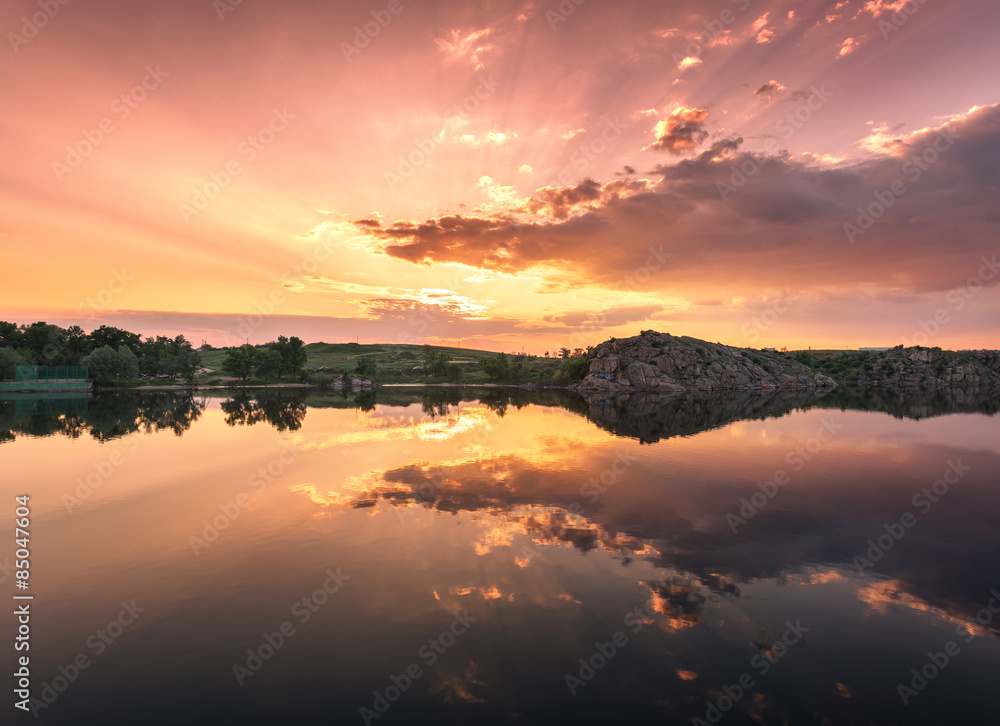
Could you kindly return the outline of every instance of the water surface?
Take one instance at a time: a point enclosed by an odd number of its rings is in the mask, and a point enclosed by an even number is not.
[[[222,397],[129,394],[58,400],[24,396],[0,401],[0,487],[12,522],[14,496],[28,493],[32,508],[32,690],[52,701],[37,712],[41,722],[57,724],[444,723],[791,723],[924,724],[995,721],[992,697],[1000,662],[994,607],[1000,610],[1000,421],[996,392],[769,392],[586,400],[559,392],[391,388],[352,397],[290,390]],[[925,682],[913,678],[940,651],[948,658]],[[9,616],[0,625],[5,642],[13,642],[14,626]],[[70,677],[81,655],[88,666]]]

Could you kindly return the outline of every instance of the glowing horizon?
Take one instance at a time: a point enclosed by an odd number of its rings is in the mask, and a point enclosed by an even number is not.
[[[35,2],[16,0],[0,11],[6,42],[0,73],[9,102],[0,111],[0,243],[4,251],[0,319],[95,327],[112,324],[147,336],[184,334],[196,344],[297,335],[308,342],[409,342],[535,353],[590,345],[652,329],[740,346],[832,349],[920,344],[950,348],[998,348],[1000,146],[1000,51],[993,38],[1000,8],[983,0],[942,4],[876,0],[670,2],[444,4],[430,8],[403,0],[360,6],[304,0],[281,8],[243,3],[183,2],[114,8],[71,2],[46,15]]]

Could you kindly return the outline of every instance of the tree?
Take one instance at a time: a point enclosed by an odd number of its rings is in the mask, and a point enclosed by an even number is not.
[[[359,359],[355,367],[355,372],[365,379],[375,380],[377,378],[378,368],[377,364],[374,359],[368,358]]]
[[[560,369],[560,377],[562,381],[573,383],[580,381],[589,373],[590,367],[590,361],[582,356],[576,356],[563,363]]]
[[[279,352],[271,348],[266,348],[257,353],[255,357],[254,364],[255,371],[257,375],[264,379],[265,383],[280,376],[282,365],[282,357]]]
[[[423,349],[424,353],[424,375],[431,378],[445,378],[448,374],[448,364],[447,355],[442,351],[436,351],[429,345],[424,345]]]
[[[268,347],[278,352],[281,358],[281,371],[296,376],[300,373],[307,361],[308,355],[302,340],[294,336],[290,338],[279,336],[276,342],[268,343]]]
[[[4,321],[0,321],[0,347],[13,348],[22,345],[22,332],[15,323]]]
[[[222,370],[228,374],[246,381],[253,371],[256,354],[256,349],[248,344],[237,347],[230,347],[226,353],[222,365]]]
[[[296,336],[292,336],[289,340],[288,346],[290,351],[288,357],[287,364],[292,374],[297,375],[301,372],[308,360],[308,352],[306,351],[304,342]]]
[[[14,380],[16,367],[22,365],[28,365],[21,354],[19,352],[6,348],[0,348],[0,380]]]
[[[116,349],[125,344],[135,352],[140,351],[142,342],[139,335],[116,327],[102,325],[97,329],[91,332],[90,336],[94,350],[102,347],[106,345]]]
[[[59,365],[65,363],[64,351],[66,331],[60,327],[42,322],[36,322],[21,328],[23,345],[32,356],[33,361],[40,365]]]
[[[178,374],[189,384],[193,383],[195,375],[201,367],[201,355],[197,350],[190,348],[184,349],[178,354],[176,361],[176,369]]]
[[[139,372],[139,368],[138,361],[135,355],[128,346],[123,344],[117,351],[118,361],[118,372],[119,378],[122,382],[135,380],[138,376]]]
[[[560,357],[563,359],[568,359],[571,354],[571,350],[565,347],[561,347],[559,351]]]
[[[91,353],[82,360],[82,365],[88,367],[90,378],[100,385],[108,385],[132,380],[138,376],[138,363],[130,348],[122,344],[117,352],[108,344]]]
[[[452,382],[457,382],[462,378],[463,372],[462,366],[458,363],[447,363],[447,379]]]
[[[506,354],[501,352],[493,358],[481,360],[480,364],[489,379],[496,382],[502,382],[506,379],[508,372],[508,362]]]

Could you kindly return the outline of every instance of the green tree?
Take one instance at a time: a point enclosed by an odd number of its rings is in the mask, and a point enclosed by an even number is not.
[[[22,332],[15,323],[4,321],[0,321],[0,347],[13,348],[20,346],[22,343]]]
[[[131,348],[124,344],[117,350],[118,362],[118,375],[121,382],[125,382],[134,380],[138,378],[139,370],[138,360]]]
[[[237,377],[244,381],[253,373],[256,354],[256,349],[248,344],[245,345],[237,347],[230,347],[227,351],[222,363],[222,367],[223,371],[232,376]]]
[[[138,374],[138,363],[130,348],[122,344],[117,352],[108,344],[91,353],[82,360],[82,365],[88,367],[90,378],[100,385],[108,385],[125,382],[136,378]]]
[[[269,383],[271,380],[276,379],[280,376],[282,368],[282,356],[278,351],[271,348],[266,348],[257,353],[255,357],[254,364],[255,371],[258,376],[264,379],[265,383]]]
[[[300,374],[308,360],[308,352],[306,351],[304,342],[296,336],[292,336],[288,342],[288,351],[287,360],[284,360],[291,374],[296,376]]]
[[[22,327],[22,343],[25,349],[30,352],[34,363],[41,365],[58,365],[65,364],[66,331],[60,327],[42,322],[37,322]]]
[[[374,359],[368,358],[363,358],[358,360],[354,370],[359,375],[364,379],[376,380],[378,371],[378,366]]]
[[[0,348],[0,380],[14,380],[16,367],[22,365],[28,365],[23,357],[19,352],[6,348]]]
[[[480,365],[484,370],[487,376],[491,381],[498,382],[502,382],[506,380],[509,366],[506,354],[501,352],[493,358],[481,360]]]
[[[282,372],[296,376],[300,374],[308,359],[308,355],[302,340],[294,336],[290,338],[280,335],[276,341],[268,344],[268,347],[279,353],[282,362],[281,367]]]
[[[590,365],[590,361],[582,356],[578,356],[569,359],[560,366],[561,380],[571,383],[577,382],[583,379],[589,373]]]
[[[442,351],[436,351],[429,345],[424,345],[423,349],[424,355],[424,376],[431,378],[444,378],[448,377],[448,362],[447,355]]]
[[[115,327],[102,325],[97,329],[91,332],[90,337],[94,350],[102,347],[106,345],[116,349],[123,345],[127,345],[134,352],[140,351],[142,342],[141,337],[137,334]]]
[[[464,371],[462,366],[458,363],[447,363],[447,379],[452,382],[457,382],[461,380]]]
[[[189,384],[193,383],[196,373],[201,367],[201,354],[189,345],[189,347],[180,351],[176,358],[176,369],[178,374]]]

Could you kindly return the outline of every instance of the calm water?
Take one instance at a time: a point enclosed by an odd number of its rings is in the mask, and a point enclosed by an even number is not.
[[[111,396],[56,401],[33,398],[0,401],[3,593],[12,594],[14,496],[30,494],[32,513],[31,695],[50,700],[37,718],[52,724],[677,723],[902,724],[993,723],[1000,662],[1000,419],[997,393],[901,394],[852,392],[649,397],[586,401],[570,395],[490,391],[386,389],[354,398],[290,391],[264,397]],[[14,621],[10,613],[0,620],[6,664],[13,663]],[[4,692],[13,700],[12,664],[4,666]]]

